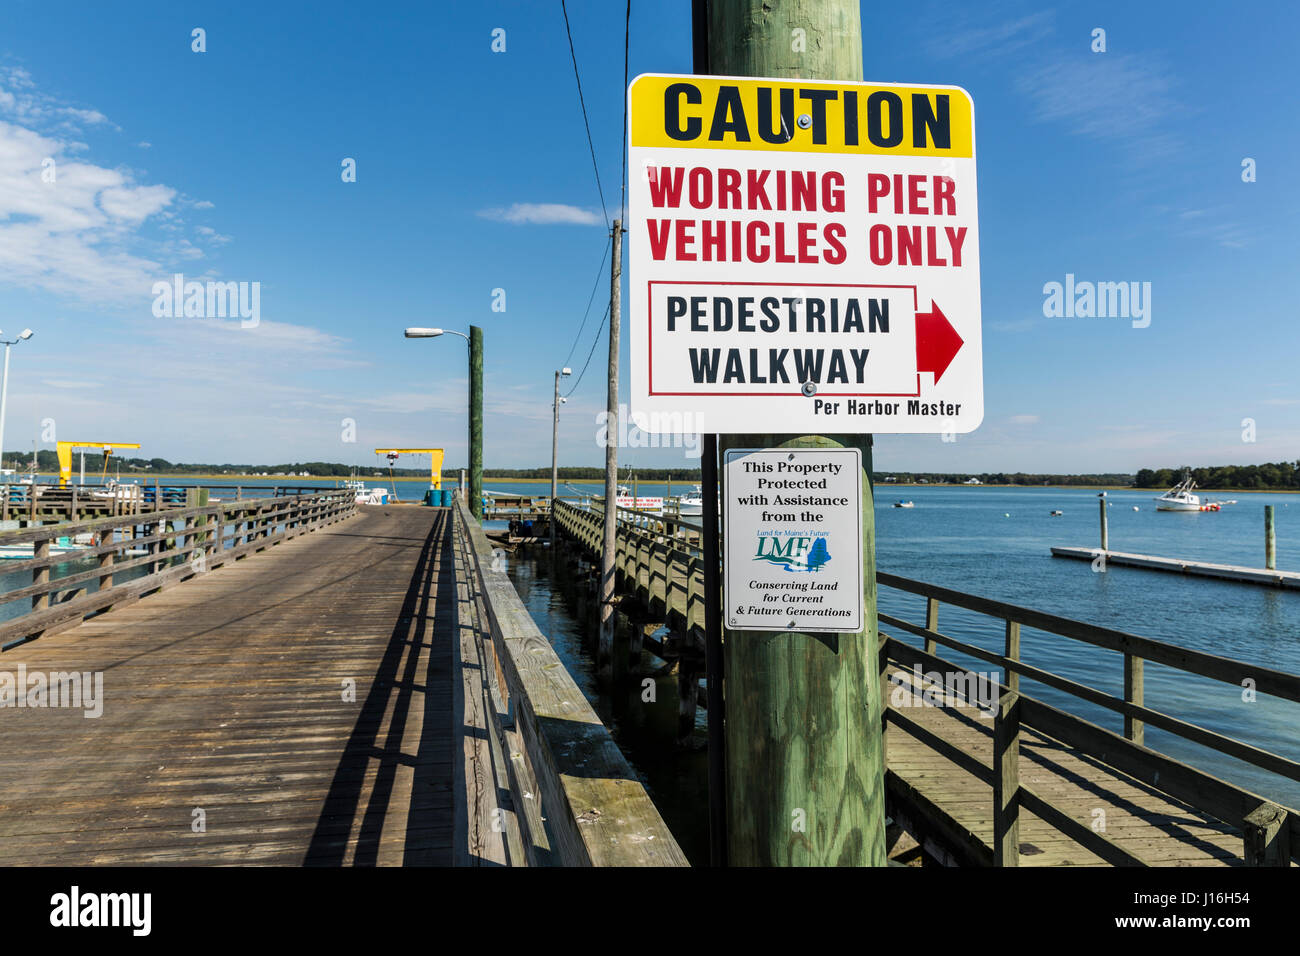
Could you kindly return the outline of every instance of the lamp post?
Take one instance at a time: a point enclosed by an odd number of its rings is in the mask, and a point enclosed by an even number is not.
[[[482,403],[483,387],[483,333],[481,328],[471,324],[469,334],[438,328],[407,328],[404,332],[405,338],[431,338],[450,333],[466,339],[469,346],[469,454],[470,458],[468,500],[472,515],[481,521],[482,513],[482,461],[483,415]]]
[[[561,378],[572,375],[570,368],[565,367],[555,372],[553,414],[552,469],[549,512],[548,519],[550,545],[553,550],[556,542],[555,527],[555,505],[557,493],[558,467],[558,410],[560,405],[567,401],[559,395],[559,383]]]
[[[0,470],[3,470],[3,442],[5,418],[7,403],[7,391],[9,372],[10,347],[29,338],[34,334],[30,328],[26,328],[19,334],[17,339],[10,341],[3,341],[5,347],[3,383],[0,387]]]

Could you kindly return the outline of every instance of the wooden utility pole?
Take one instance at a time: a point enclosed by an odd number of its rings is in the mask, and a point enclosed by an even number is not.
[[[615,219],[612,228],[612,244],[608,368],[609,383],[607,397],[605,495],[600,600],[600,622],[597,664],[599,676],[612,677],[614,623],[618,448],[619,398],[619,359],[621,316],[622,238],[624,231],[621,219]]]
[[[556,520],[555,515],[558,480],[558,410],[560,402],[559,383],[561,376],[561,371],[556,369],[554,377],[553,416],[552,467],[550,490],[550,501],[548,507],[548,523],[549,539],[553,556],[556,543]]]
[[[882,699],[878,669],[873,496],[871,484],[871,435],[827,437],[765,434],[719,435],[719,454],[730,448],[860,448],[864,472],[861,507],[864,580],[864,630],[855,636],[724,630],[728,860],[731,865],[885,865]],[[707,70],[709,74],[853,81],[863,80],[859,0],[707,0]]]
[[[476,326],[470,326],[469,343],[469,370],[470,374],[469,395],[470,408],[469,425],[470,462],[469,481],[470,513],[477,519],[482,519],[483,395],[483,330]]]

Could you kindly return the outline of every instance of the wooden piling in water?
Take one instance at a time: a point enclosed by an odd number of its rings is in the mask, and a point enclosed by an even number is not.
[[[1274,505],[1264,505],[1265,521],[1265,569],[1270,570],[1276,570],[1276,553],[1274,511]]]
[[[1100,515],[1100,547],[1103,552],[1108,551],[1108,527],[1107,500],[1104,492],[1099,495]]]

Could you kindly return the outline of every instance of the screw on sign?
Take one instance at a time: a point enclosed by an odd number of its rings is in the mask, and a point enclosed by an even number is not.
[[[629,85],[629,150],[648,174],[629,184],[632,411],[664,430],[688,411],[720,433],[965,433],[977,427],[983,416],[978,220],[973,105],[965,91],[952,87],[646,74]]]

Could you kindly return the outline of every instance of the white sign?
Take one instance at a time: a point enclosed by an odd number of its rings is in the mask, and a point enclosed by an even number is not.
[[[638,510],[656,511],[662,511],[664,501],[663,497],[648,497],[642,496],[635,498],[624,495],[616,496],[616,507]]]
[[[862,468],[861,450],[855,449],[786,449],[727,450],[724,468],[724,538],[725,544],[724,619],[730,629],[775,631],[856,633],[863,629],[863,577],[861,520]]]
[[[647,74],[629,86],[630,133],[629,236],[632,420],[644,431],[669,431],[688,414],[707,432],[862,433],[969,432],[983,417],[978,221],[972,102],[961,88]]]

